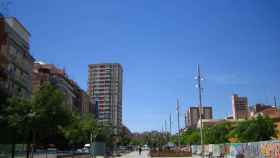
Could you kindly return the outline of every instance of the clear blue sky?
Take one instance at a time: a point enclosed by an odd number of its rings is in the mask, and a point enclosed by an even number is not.
[[[133,131],[142,131],[154,129],[160,130],[171,111],[173,116],[173,128],[175,124],[176,100],[179,96],[182,105],[181,109],[185,111],[189,105],[197,105],[197,90],[195,86],[196,65],[200,62],[205,80],[203,84],[204,88],[203,101],[204,105],[213,105],[215,118],[223,118],[231,113],[231,94],[237,93],[243,96],[248,96],[250,105],[259,102],[273,104],[273,95],[280,96],[280,0],[210,0],[84,0],[80,1],[60,0],[13,0],[9,10],[9,14],[17,17],[31,33],[31,52],[37,59],[65,68],[72,79],[76,80],[83,89],[87,90],[87,65],[92,63],[115,62],[121,63],[124,68],[123,119],[125,124]],[[182,115],[181,119],[182,125],[184,119]]]

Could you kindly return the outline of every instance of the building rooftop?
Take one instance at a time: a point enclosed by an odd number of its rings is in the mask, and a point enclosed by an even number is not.
[[[24,29],[25,32],[28,33],[29,36],[31,36],[30,32],[28,31],[24,25],[20,22],[19,21],[16,17],[0,17],[0,20],[4,20],[2,19],[9,20],[7,21],[8,23],[10,19],[12,21],[13,21],[19,25],[20,25],[22,29]]]

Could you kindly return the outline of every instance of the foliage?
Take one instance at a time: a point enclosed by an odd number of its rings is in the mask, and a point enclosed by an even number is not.
[[[180,138],[181,142],[181,144],[185,144],[183,145],[190,144],[200,144],[200,134],[198,129],[190,129],[186,131],[187,132],[182,133]]]
[[[46,140],[49,136],[54,135],[58,132],[59,127],[65,126],[65,125],[69,124],[70,113],[66,109],[63,104],[63,96],[57,89],[50,85],[45,85],[33,96],[31,100],[27,100],[23,98],[12,98],[8,99],[8,104],[5,108],[4,113],[6,120],[9,126],[14,131],[19,134],[23,137],[25,142],[31,142],[31,138],[34,144],[40,140]]]
[[[272,136],[273,137],[274,137],[276,133],[275,126],[272,120],[266,117],[259,116],[255,119],[249,120],[241,122],[239,122],[235,128],[230,132],[229,136],[236,138],[238,142],[250,142],[259,141],[270,140]]]
[[[251,142],[269,140],[273,137],[275,137],[275,133],[276,133],[274,124],[272,120],[268,118],[265,118],[261,116],[259,116],[255,119],[253,119],[239,122],[236,124],[230,123],[226,123],[213,126],[204,128],[203,130],[204,138],[204,143],[207,144],[217,144],[228,143],[230,139],[231,140],[235,140],[235,142]],[[189,129],[181,135],[181,143],[184,144],[200,144],[200,136],[199,129]],[[176,139],[173,140],[176,142]]]
[[[120,140],[118,144],[119,145],[126,146],[130,144],[132,140],[130,137],[124,134],[121,134],[120,136]]]
[[[209,144],[217,144],[230,142],[228,140],[228,135],[230,131],[232,128],[230,124],[229,123],[226,123],[222,124],[214,126],[207,128],[204,129],[204,143]]]
[[[8,130],[1,130],[1,133],[5,132],[14,131],[13,135],[15,135],[22,139],[18,140],[23,143],[47,144],[56,142],[49,142],[50,138],[63,140],[62,135],[67,139],[70,144],[76,144],[89,143],[92,133],[93,140],[97,140],[106,142],[110,146],[112,143],[112,136],[113,134],[111,126],[103,126],[98,124],[93,115],[89,113],[85,114],[73,113],[67,110],[68,109],[64,103],[64,97],[62,93],[54,87],[50,85],[43,85],[40,89],[32,98],[28,100],[23,98],[9,98],[7,104],[4,106],[0,106],[2,107],[0,125],[2,127],[6,126]],[[2,120],[3,117],[6,120]]]
[[[131,141],[131,144],[134,145],[142,145],[146,144],[150,147],[152,148],[161,147],[164,145],[166,145],[168,142],[169,135],[167,133],[163,133],[156,131],[151,131],[149,132],[144,132],[140,134],[135,134],[138,136],[134,136]]]
[[[26,140],[30,138],[28,137],[31,130],[30,130],[32,126],[34,113],[32,110],[32,105],[30,101],[31,100],[27,100],[19,98],[10,98],[8,101],[8,105],[5,110],[5,118],[10,129],[16,133],[16,135],[20,135],[21,138],[26,141]]]
[[[145,144],[144,141],[144,140],[133,138],[132,138],[130,142],[130,145],[134,145],[139,146],[140,145],[141,146]]]
[[[101,125],[103,124],[99,125],[99,133],[97,133],[96,140],[97,141],[105,142],[106,146],[106,147],[111,148],[113,147],[113,143],[116,143],[115,139],[117,138],[114,134],[113,130],[113,126],[110,124]]]
[[[100,128],[97,124],[97,123],[92,114],[86,114],[82,115],[75,113],[73,113],[72,117],[71,124],[70,124],[64,128],[62,128],[62,130],[65,136],[69,141],[70,144],[82,144],[89,143],[90,141],[91,134],[95,134],[95,137],[99,133],[101,129]]]

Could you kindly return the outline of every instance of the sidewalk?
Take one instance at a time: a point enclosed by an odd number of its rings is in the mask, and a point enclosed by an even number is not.
[[[139,153],[137,151],[133,151],[135,152],[132,152],[128,154],[122,156],[119,158],[150,158],[149,153],[149,151],[143,151],[140,156]]]
[[[122,156],[119,158],[151,158],[149,155],[149,151],[143,151],[141,154],[140,156],[139,153],[136,151],[133,152]],[[182,158],[192,158],[190,157],[179,157]],[[167,157],[170,158],[172,157]],[[167,158],[166,156],[165,158]]]

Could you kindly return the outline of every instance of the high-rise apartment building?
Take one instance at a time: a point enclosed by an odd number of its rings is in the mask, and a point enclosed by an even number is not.
[[[29,51],[29,38],[30,34],[22,24],[14,17],[5,17],[1,16],[0,19],[0,91],[5,93],[11,96],[26,97],[31,97],[32,91],[32,84],[31,80],[32,72],[32,67],[34,60]]]
[[[190,107],[186,113],[185,119],[186,123],[186,126],[192,128],[196,128],[197,126],[197,124],[200,118],[199,113],[199,109],[201,109],[197,106],[198,107]],[[212,119],[213,117],[212,107],[210,106],[204,106],[202,109],[202,119]]]
[[[246,97],[240,97],[236,94],[235,93],[232,97],[232,102],[233,118],[236,119],[247,119],[249,115],[248,100],[248,98]]]
[[[122,82],[123,70],[121,65],[116,63],[110,64],[93,64],[89,65],[88,80],[88,92],[94,102],[97,102],[96,107],[98,110],[98,119],[100,122],[105,124],[108,123],[112,124],[116,129],[120,129],[122,126]]]

